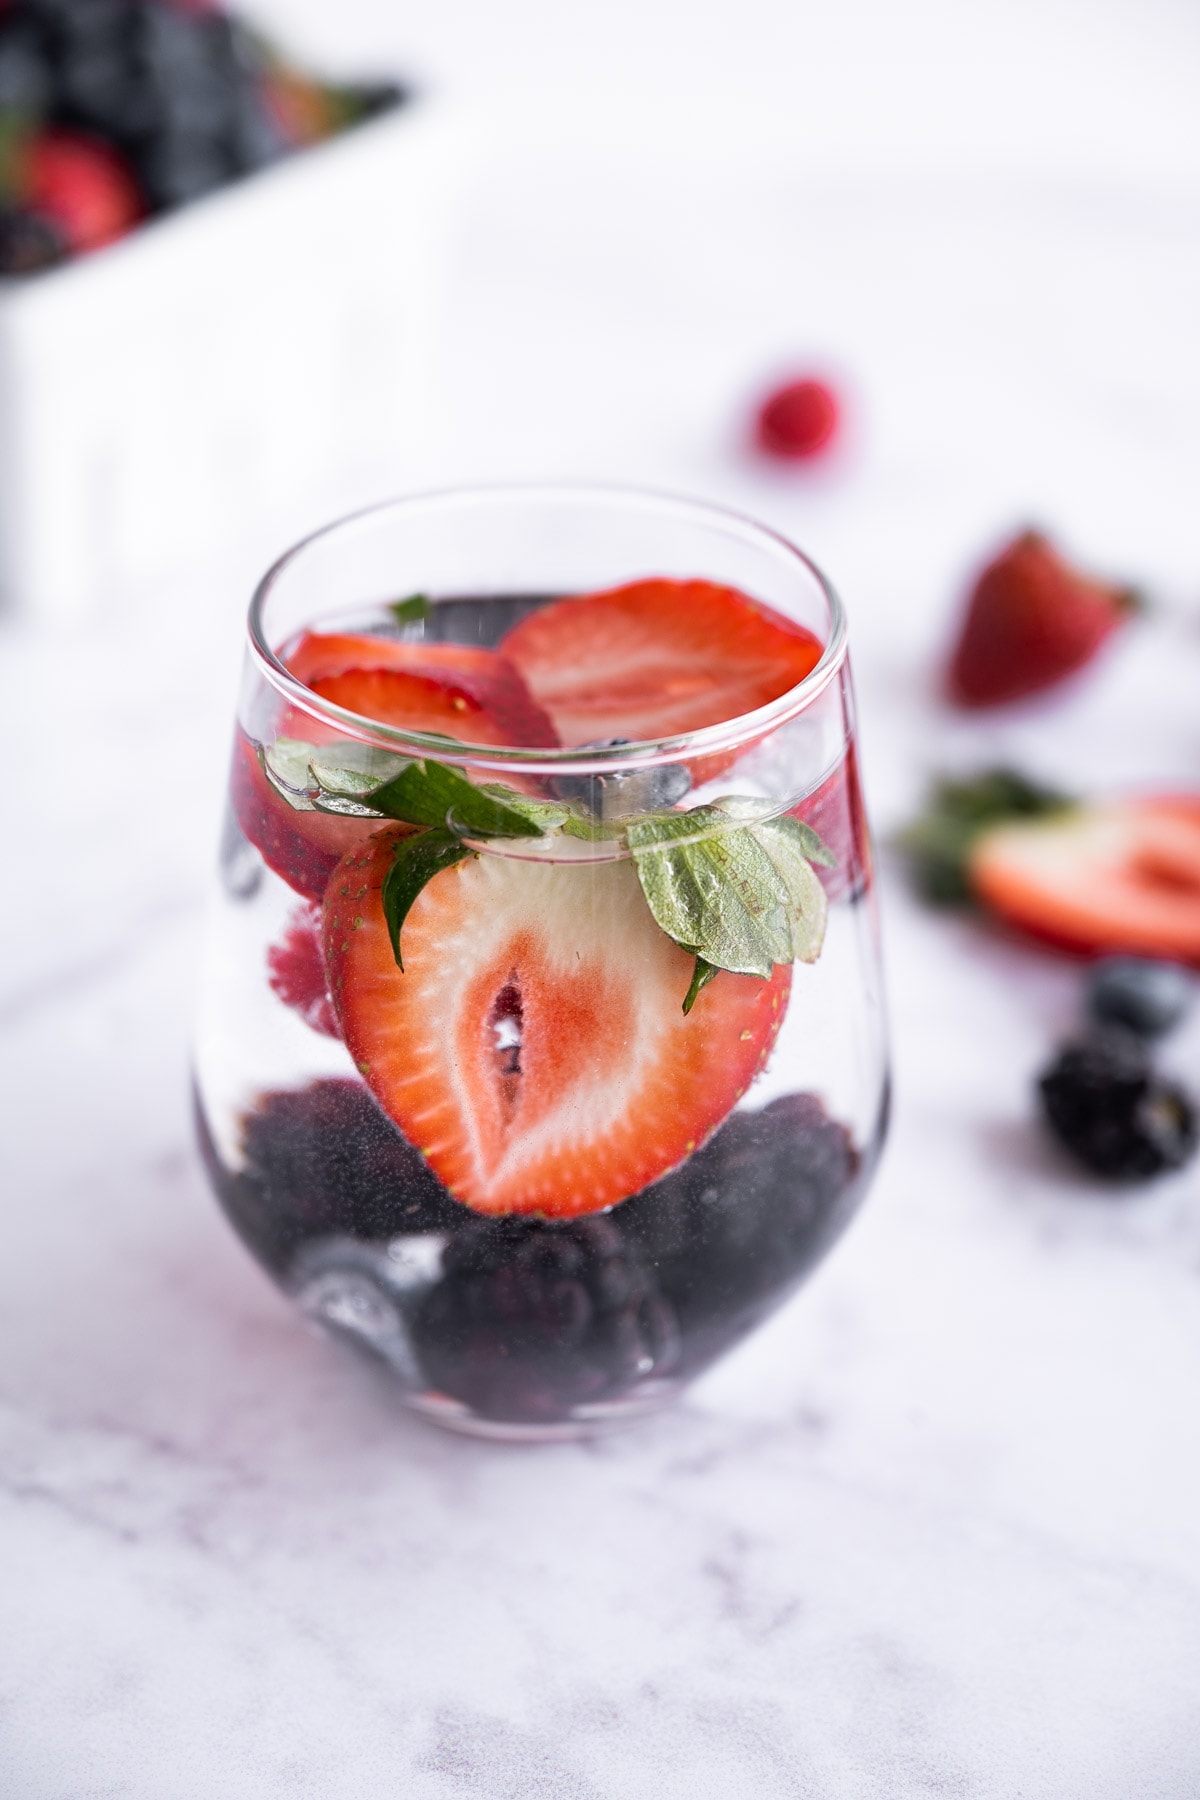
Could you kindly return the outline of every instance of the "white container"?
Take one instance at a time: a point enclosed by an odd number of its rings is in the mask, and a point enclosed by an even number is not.
[[[428,402],[444,230],[452,206],[460,140],[442,107],[416,100],[139,230],[117,245],[40,276],[0,281],[0,601],[8,608],[69,622],[91,616],[122,591],[143,590],[219,539],[233,539],[264,519],[286,518],[306,496],[408,464],[430,425]]]

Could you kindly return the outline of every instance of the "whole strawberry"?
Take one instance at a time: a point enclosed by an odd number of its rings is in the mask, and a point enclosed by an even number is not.
[[[1010,543],[980,574],[970,594],[961,632],[949,665],[947,683],[951,698],[965,707],[984,707],[1012,701],[1052,686],[1088,663],[1107,637],[1140,605],[1133,590],[1084,576],[1069,565],[1042,534],[1027,530]]]

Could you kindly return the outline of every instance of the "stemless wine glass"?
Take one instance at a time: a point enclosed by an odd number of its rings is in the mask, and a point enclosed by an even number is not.
[[[660,1405],[749,1333],[794,1290],[851,1219],[878,1160],[887,1114],[887,1058],[870,853],[859,786],[844,619],[838,598],[816,568],[784,538],[738,515],[682,499],[617,489],[544,486],[449,492],[403,499],[320,530],[275,564],[253,599],[220,871],[201,990],[194,1070],[199,1140],[214,1187],[242,1240],[309,1318],[386,1364],[410,1407],[443,1424],[480,1435],[536,1440],[577,1436]],[[767,702],[723,716],[726,674],[745,660],[742,629],[763,639]],[[654,665],[652,601],[701,649]],[[653,718],[705,722],[651,738],[619,727],[648,697]],[[652,640],[631,701],[620,660],[644,623]],[[615,591],[625,634],[612,655],[600,619]],[[807,673],[771,663],[776,643]],[[704,638],[711,611],[729,641]]]

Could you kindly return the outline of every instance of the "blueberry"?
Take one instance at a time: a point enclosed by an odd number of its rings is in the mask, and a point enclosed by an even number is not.
[[[1095,966],[1087,986],[1087,1006],[1092,1017],[1100,1023],[1123,1026],[1150,1040],[1164,1035],[1180,1022],[1193,1002],[1193,979],[1190,972],[1176,964],[1129,957],[1106,959]]]
[[[226,183],[234,172],[229,161],[208,135],[186,132],[158,131],[141,145],[136,154],[136,166],[141,185],[155,209],[169,210],[199,198]]]
[[[1135,1033],[1110,1025],[1064,1047],[1039,1079],[1038,1087],[1045,1120],[1062,1145],[1091,1172],[1115,1182],[1143,1181],[1186,1165],[1197,1146],[1197,1117],[1194,1104],[1181,1088],[1154,1075],[1146,1042]]]
[[[551,1423],[567,1419],[576,1407],[620,1397],[649,1375],[669,1374],[677,1357],[676,1319],[637,1256],[609,1217],[560,1222],[515,1218],[473,1220],[457,1232],[443,1252],[443,1277],[426,1297],[414,1322],[414,1343],[430,1385],[468,1405],[480,1417],[517,1423]]]
[[[0,15],[0,112],[25,118],[38,116],[49,103],[51,96],[51,73],[44,50],[43,39],[30,22],[19,15]]]

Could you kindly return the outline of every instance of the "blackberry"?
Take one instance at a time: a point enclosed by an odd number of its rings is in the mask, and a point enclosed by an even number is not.
[[[13,209],[0,209],[0,276],[30,274],[53,266],[68,257],[68,244],[63,233],[55,222],[43,214]]]
[[[1196,1107],[1180,1087],[1154,1075],[1146,1043],[1132,1032],[1109,1026],[1064,1047],[1038,1080],[1044,1117],[1061,1144],[1092,1172],[1115,1182],[1143,1181],[1185,1165],[1197,1149]]]
[[[235,1173],[223,1167],[201,1115],[198,1130],[209,1174],[236,1228],[259,1255],[278,1272],[289,1264],[299,1246],[316,1237],[335,1235],[381,1240],[404,1233],[454,1231],[463,1221],[463,1208],[451,1198],[421,1156],[380,1111],[366,1090],[350,1079],[322,1079],[301,1090],[266,1094],[243,1124],[244,1167]]]
[[[817,1261],[851,1214],[860,1187],[861,1160],[845,1128],[830,1118],[816,1095],[783,1096],[757,1112],[735,1113],[689,1162],[624,1204],[615,1215],[625,1236],[637,1245],[678,1315],[686,1347],[686,1373],[694,1373],[763,1318]]]
[[[45,55],[43,39],[34,21],[15,12],[0,14],[0,114],[12,115],[21,120],[38,117],[49,103],[51,91],[51,78]]]
[[[665,1375],[676,1365],[677,1337],[674,1316],[612,1218],[595,1216],[568,1222],[523,1219],[475,1220],[458,1230],[443,1253],[441,1281],[427,1294],[414,1321],[414,1344],[430,1386],[470,1406],[482,1418],[519,1423],[550,1423],[566,1419],[575,1408],[621,1396],[650,1374]]]
[[[1087,1005],[1092,1016],[1099,1024],[1122,1026],[1148,1039],[1166,1035],[1185,1015],[1192,1003],[1193,989],[1191,973],[1175,964],[1130,957],[1115,957],[1100,961],[1092,972],[1087,985]]]

